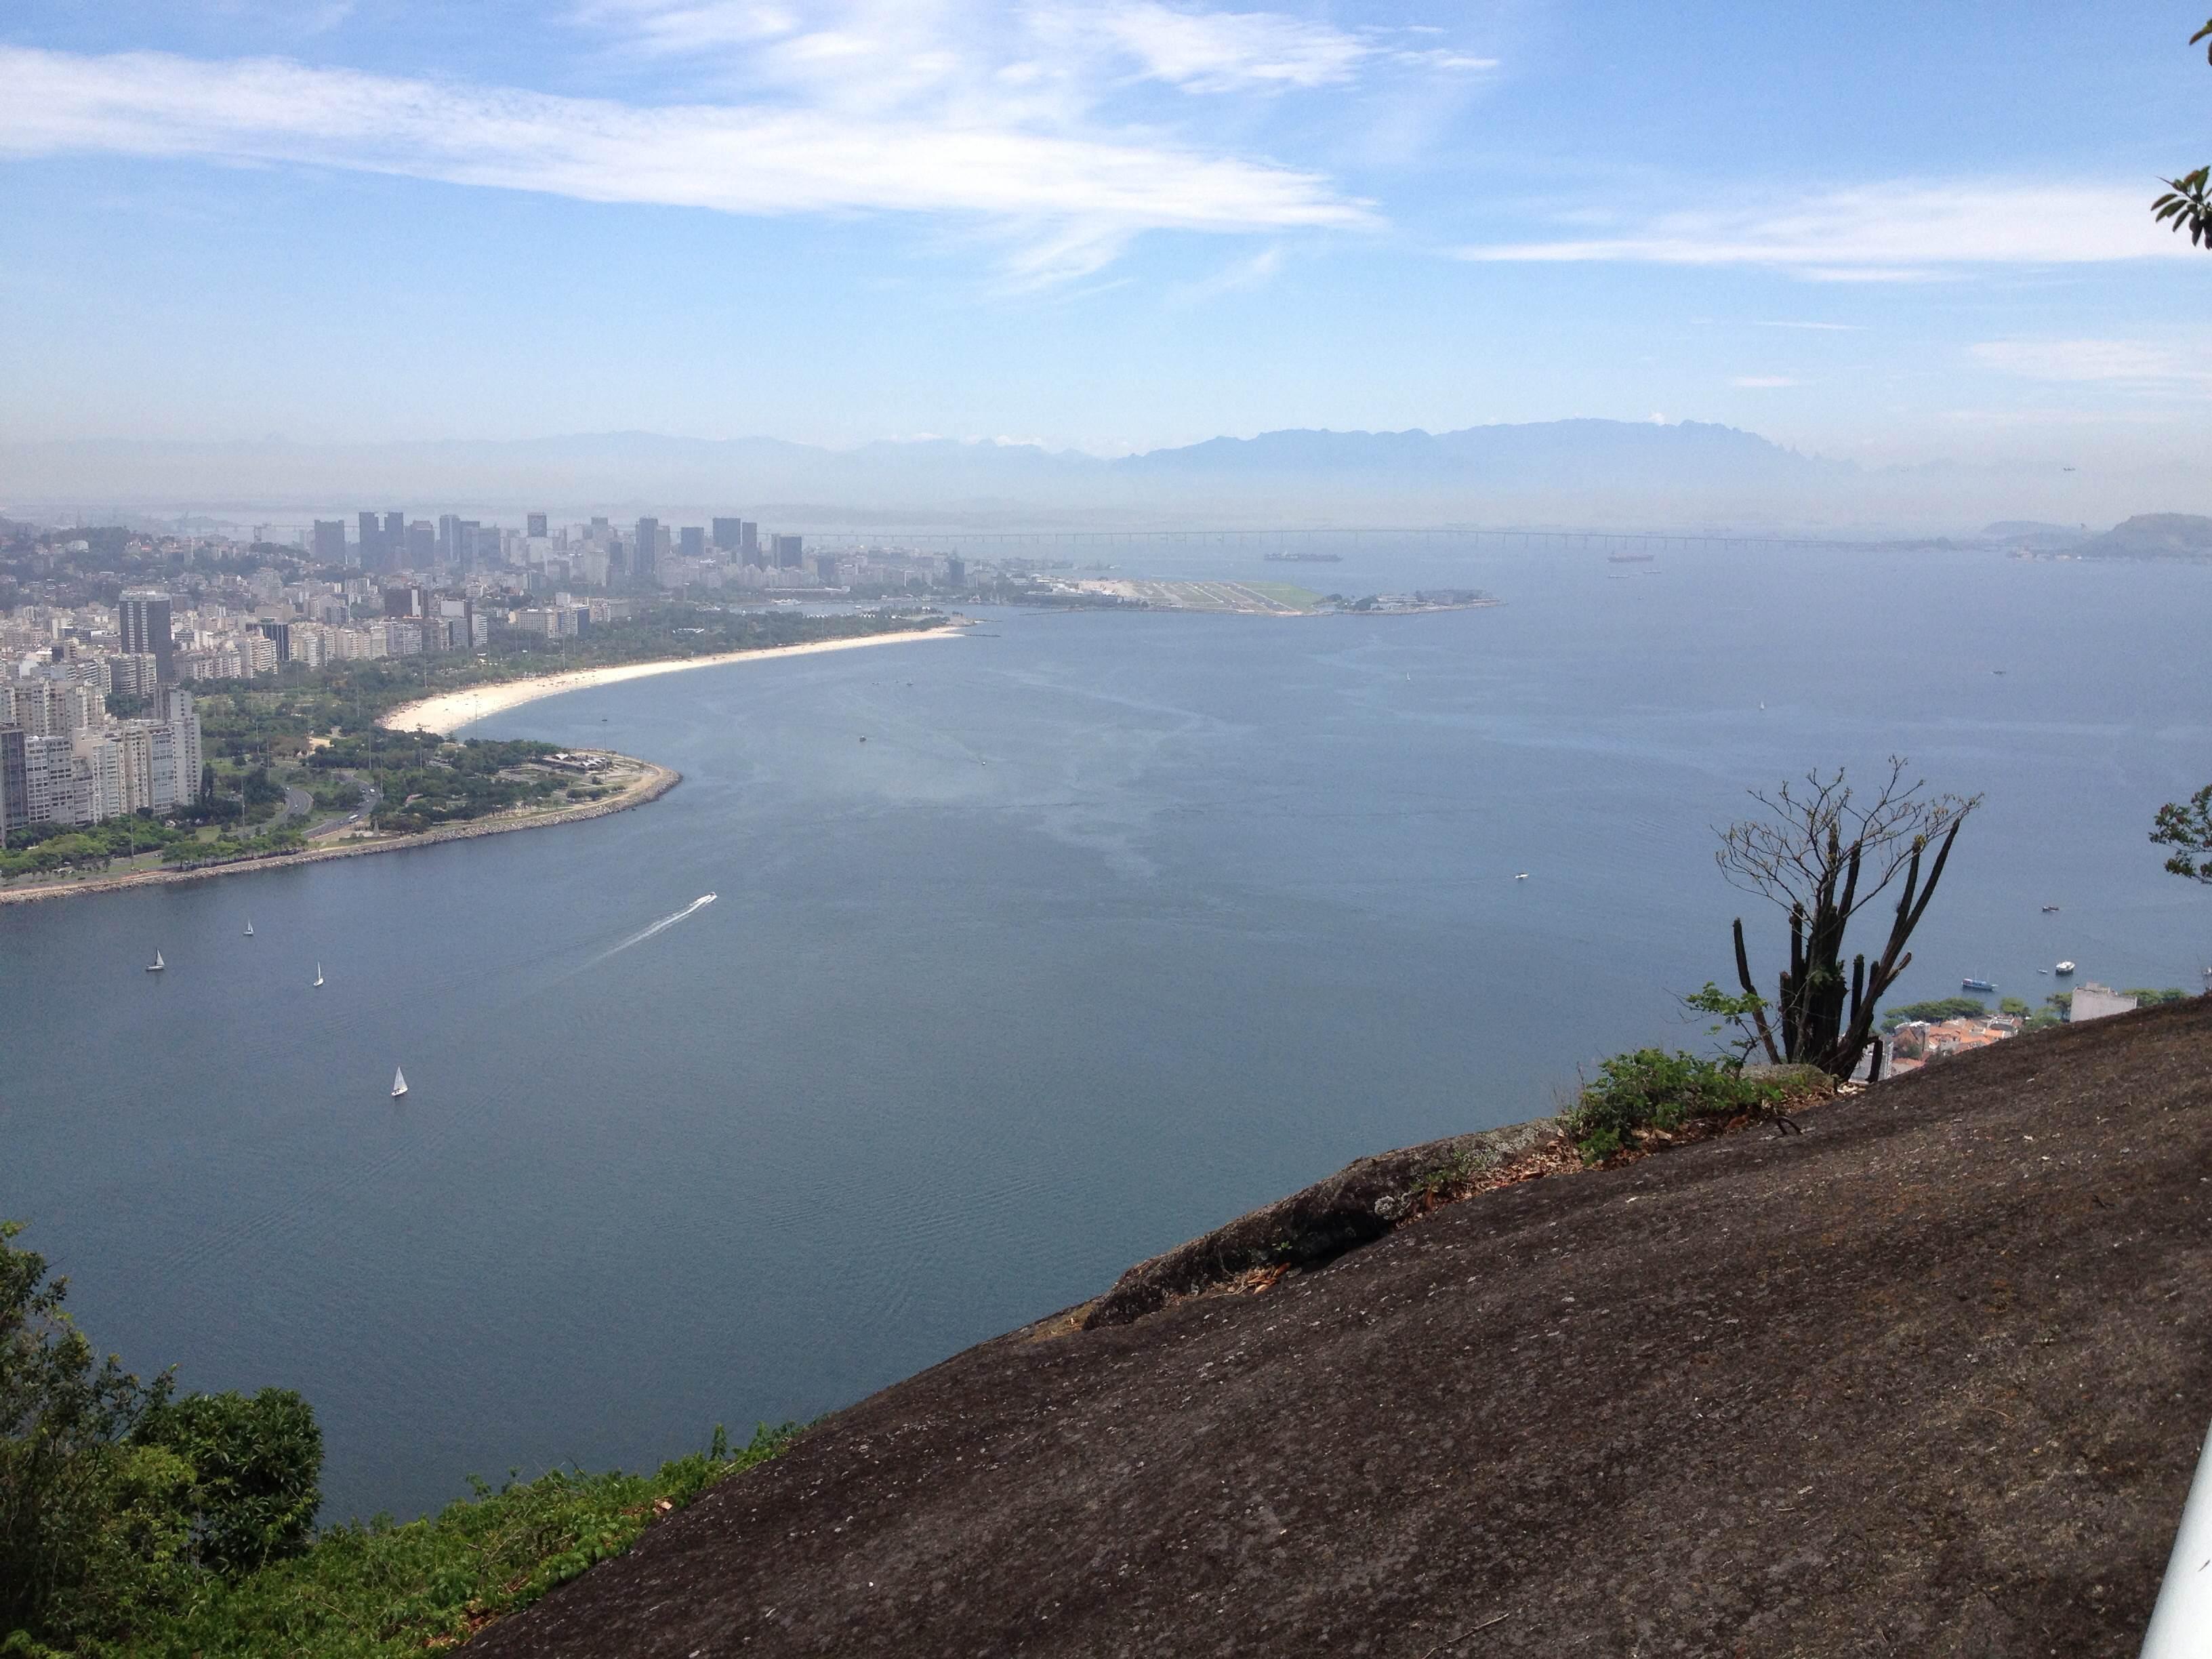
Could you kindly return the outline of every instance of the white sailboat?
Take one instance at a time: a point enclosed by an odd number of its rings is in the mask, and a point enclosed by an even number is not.
[[[244,937],[250,938],[254,937],[254,931],[249,916],[246,921],[244,930]]]
[[[319,963],[317,963],[316,975],[310,988],[320,988],[324,984],[324,979]]]
[[[145,971],[151,973],[158,973],[165,970],[165,964],[161,952],[157,950],[154,962],[148,965]]]
[[[395,1066],[395,1074],[390,1097],[397,1100],[408,1093],[408,1085],[404,1079],[403,1071]]]

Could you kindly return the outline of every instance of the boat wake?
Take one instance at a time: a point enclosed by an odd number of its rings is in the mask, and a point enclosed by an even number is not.
[[[709,893],[702,896],[680,910],[661,919],[593,957],[582,965],[587,968],[597,964],[651,938],[683,921],[703,908],[715,902],[718,894]]]

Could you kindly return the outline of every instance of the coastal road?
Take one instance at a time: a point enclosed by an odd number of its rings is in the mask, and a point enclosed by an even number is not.
[[[380,791],[372,785],[363,785],[363,799],[359,806],[349,811],[337,813],[310,827],[306,832],[309,839],[324,837],[365,824],[381,801]]]

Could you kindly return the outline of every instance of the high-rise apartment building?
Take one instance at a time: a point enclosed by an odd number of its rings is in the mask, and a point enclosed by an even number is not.
[[[175,678],[172,624],[172,600],[167,594],[148,591],[122,594],[119,604],[122,650],[127,653],[152,655],[155,659],[159,683],[173,684]]]
[[[0,723],[0,839],[4,839],[5,831],[25,825],[29,822],[27,796],[27,734],[20,727]]]
[[[653,586],[657,580],[658,556],[660,527],[657,519],[640,518],[635,526],[635,539],[632,559],[632,572],[636,583],[641,586]]]

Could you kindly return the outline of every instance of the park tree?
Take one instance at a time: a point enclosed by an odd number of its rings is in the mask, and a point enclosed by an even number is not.
[[[2200,167],[2194,171],[2165,181],[2169,189],[2152,204],[2154,219],[2177,231],[2187,234],[2194,245],[2212,251],[2212,167]],[[2191,38],[2191,46],[2212,40],[2212,20]],[[2212,63],[2212,45],[2207,45],[2208,63]]]
[[[1870,1043],[1880,1002],[1911,959],[1906,945],[1936,890],[1960,829],[1981,799],[1927,793],[1924,781],[1905,782],[1905,760],[1892,757],[1887,775],[1869,797],[1850,784],[1844,768],[1826,775],[1816,769],[1771,793],[1751,792],[1764,814],[1721,829],[1717,861],[1729,884],[1773,903],[1789,917],[1789,966],[1779,973],[1771,999],[1757,988],[1741,916],[1732,925],[1739,996],[1711,986],[1688,1000],[1692,1007],[1723,1015],[1745,1033],[1745,1053],[1763,1052],[1770,1062],[1810,1065],[1841,1079],[1852,1075]],[[1844,957],[1849,925],[1901,879],[1888,933],[1877,957]]]

